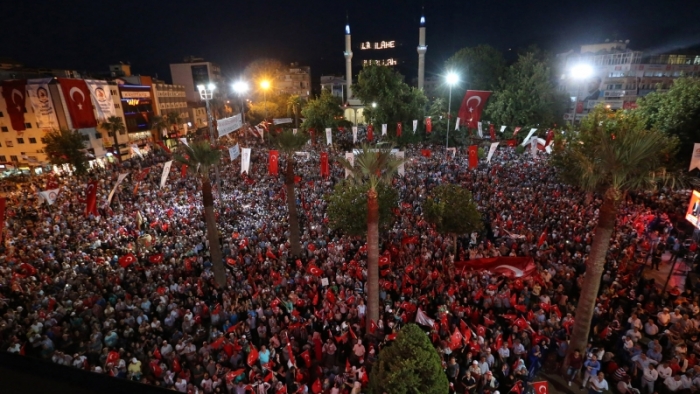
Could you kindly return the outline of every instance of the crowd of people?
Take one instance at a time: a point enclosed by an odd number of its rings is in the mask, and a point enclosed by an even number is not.
[[[381,316],[372,332],[366,330],[366,246],[364,237],[349,237],[329,227],[324,198],[345,175],[335,159],[344,153],[330,148],[331,176],[321,178],[318,151],[327,147],[308,147],[309,157],[296,157],[297,197],[303,255],[291,256],[283,175],[268,175],[268,146],[251,140],[251,173],[240,175],[240,162],[226,159],[221,167],[222,186],[215,186],[217,221],[227,274],[225,287],[215,286],[198,179],[174,164],[163,189],[160,184],[163,165],[171,156],[161,148],[144,157],[92,169],[87,176],[53,175],[33,179],[34,187],[43,190],[47,181],[58,182],[60,194],[50,207],[27,185],[7,196],[4,246],[0,258],[0,349],[94,372],[169,388],[184,393],[363,393],[381,349],[390,345],[403,325],[432,318],[435,324],[422,326],[442,359],[452,392],[473,394],[520,391],[524,382],[531,382],[549,362],[564,360],[600,201],[560,182],[545,155],[534,158],[503,145],[490,161],[470,170],[463,148],[452,159],[438,148],[417,145],[405,147],[405,174],[394,179],[393,186],[401,195],[394,225],[380,236],[381,254],[390,258],[390,269],[383,269],[380,284]],[[620,394],[694,392],[700,389],[700,342],[700,310],[696,288],[665,290],[639,273],[685,255],[688,235],[680,233],[673,223],[682,216],[689,193],[667,191],[627,196],[621,206],[595,313],[589,347],[574,351],[565,381],[595,394],[611,389]],[[452,237],[439,234],[423,219],[421,206],[434,187],[444,183],[459,184],[471,190],[485,224],[485,231],[457,238],[456,254]],[[531,256],[538,266],[534,275],[512,279],[476,271],[455,269],[454,262],[493,256]],[[88,180],[99,180],[98,215],[85,216],[85,185]],[[130,173],[108,206],[106,200],[120,173]],[[125,265],[122,256],[133,255],[137,261]],[[310,263],[320,270],[310,274]],[[463,339],[454,341],[455,329]]]

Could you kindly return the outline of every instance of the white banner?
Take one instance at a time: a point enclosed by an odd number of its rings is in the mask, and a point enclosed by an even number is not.
[[[160,187],[162,188],[164,187],[168,177],[171,167],[173,161],[171,160],[164,164],[163,171],[161,176]]]
[[[499,144],[499,142],[492,142],[490,146],[489,152],[487,156],[487,163],[489,163]]]
[[[353,138],[353,143],[355,143],[357,142],[357,138],[358,128],[357,126],[353,126],[352,128]]]
[[[382,134],[381,134],[382,136],[387,135],[387,124],[382,124]]]
[[[26,91],[27,89],[27,97],[29,97],[39,128],[44,131],[59,130],[59,125],[56,114],[48,87],[48,83],[54,79],[52,78],[43,78],[41,79],[31,79],[27,80]]]
[[[456,118],[455,127],[455,131],[459,130],[460,120],[460,118],[458,117]]]
[[[482,122],[479,122],[477,123],[478,127],[478,134],[480,138],[484,138],[483,137]]]
[[[403,151],[399,151],[394,154],[394,156],[402,161],[397,171],[399,176],[404,176],[405,174],[405,165],[404,167],[405,161],[405,152]]]
[[[456,156],[456,148],[454,147],[450,148],[446,148],[446,152],[447,154],[451,153],[453,158]]]
[[[297,135],[298,130],[297,128],[293,128],[293,135]]]
[[[49,205],[53,205],[59,193],[60,189],[49,189],[51,190],[42,191],[38,192],[38,194],[39,198],[46,202]]]
[[[529,142],[530,144],[530,137],[535,133],[537,129],[536,128],[532,128],[529,132],[525,139],[523,141],[522,146],[526,146]]]
[[[242,148],[241,151],[241,173],[245,173],[244,172],[248,173],[249,172],[250,162],[251,149],[249,148]]]
[[[273,124],[275,125],[291,123],[293,122],[293,119],[291,118],[273,118]]]
[[[110,205],[114,194],[116,192],[117,188],[122,182],[129,174],[127,173],[123,173],[125,174],[119,174],[117,181],[115,184],[108,197],[107,204],[106,202],[105,207]]]
[[[239,144],[236,144],[236,145],[230,148],[229,147],[230,160],[232,161],[236,159],[240,154],[240,149]]]
[[[691,158],[689,171],[691,171],[696,168],[700,168],[700,143],[695,143],[694,146],[693,152]]]
[[[117,115],[110,89],[110,87],[106,81],[94,80],[84,80],[89,88],[90,92],[96,112],[96,117],[98,121],[103,122],[107,121],[108,118]]]
[[[327,145],[332,145],[332,132],[331,128],[326,128],[325,131],[327,143]]]
[[[503,133],[505,131],[507,126],[503,125],[502,127],[501,125],[500,132]]]
[[[415,134],[416,130],[417,132],[418,121],[419,120],[413,120],[413,133]]]
[[[241,128],[242,126],[242,118],[241,114],[239,114],[234,116],[227,118],[217,120],[217,128],[219,135],[219,137],[223,137]]]
[[[304,152],[298,151],[300,152],[295,152],[296,157],[297,156],[304,157],[304,160],[309,160],[310,158],[310,153],[308,152]]]
[[[530,152],[533,158],[536,157],[537,153],[537,139],[536,137],[532,137],[530,141]]]
[[[353,167],[354,165],[354,153],[352,152],[345,152],[345,158]],[[346,180],[349,176],[352,176],[352,171],[346,168],[345,169],[345,176]]]
[[[137,144],[132,144],[130,147],[132,154],[133,155],[137,155],[141,158],[143,158],[143,156]]]
[[[179,141],[185,145],[189,147],[189,144],[186,138],[185,137],[181,137],[180,139],[179,137]]]

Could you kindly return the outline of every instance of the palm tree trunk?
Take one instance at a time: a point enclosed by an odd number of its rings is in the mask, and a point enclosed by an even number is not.
[[[614,227],[617,213],[618,202],[614,197],[605,196],[601,207],[588,261],[586,265],[586,270],[575,314],[575,320],[566,359],[563,364],[564,373],[568,365],[569,356],[574,350],[585,351],[588,342],[595,305],[600,286],[601,277],[604,270],[606,257]]]
[[[290,235],[290,247],[293,256],[301,256],[300,236],[300,232],[296,201],[294,178],[294,170],[293,153],[289,152],[287,155],[287,159],[285,179],[286,195],[288,214],[288,220]]]
[[[455,258],[457,255],[457,249],[458,251],[457,244],[457,233],[453,234],[453,251]]]
[[[378,248],[379,238],[378,230],[379,214],[378,196],[376,191],[372,187],[368,193],[367,235],[368,255],[368,262],[367,266],[368,272],[368,298],[366,325],[367,332],[369,332],[371,321],[377,322],[379,318],[379,277],[378,266],[379,252]]]
[[[226,285],[225,270],[223,264],[223,258],[221,248],[220,249],[219,236],[215,217],[211,181],[207,178],[202,178],[202,193],[205,217],[207,229],[207,236],[209,243],[210,253],[214,275],[217,284],[221,289]]]

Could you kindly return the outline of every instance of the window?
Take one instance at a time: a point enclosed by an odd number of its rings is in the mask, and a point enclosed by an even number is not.
[[[4,114],[1,110],[0,112],[0,118],[5,116],[4,115]]]
[[[30,136],[29,141],[30,144],[35,144],[37,143],[36,138],[31,138]]]
[[[17,143],[20,144],[24,144],[24,138],[17,138]]]
[[[18,159],[16,155],[11,155],[10,158],[11,161],[14,162],[18,162]]]
[[[32,124],[30,123],[25,123],[25,127],[28,129],[31,129],[32,128]]]
[[[7,129],[9,128],[5,126],[1,126],[0,128],[2,132],[6,132],[10,131]]]
[[[6,147],[13,147],[14,145],[13,141],[11,140],[6,140]]]
[[[0,155],[0,162],[7,162],[6,157],[5,155]]]
[[[114,104],[115,108],[119,109],[120,108],[120,104]]]

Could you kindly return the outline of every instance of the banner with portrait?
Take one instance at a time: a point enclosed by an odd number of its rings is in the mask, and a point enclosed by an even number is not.
[[[105,122],[110,117],[117,115],[110,89],[108,84],[106,81],[96,80],[85,80],[88,86],[94,107],[95,107],[98,122]]]
[[[56,129],[57,131],[59,128],[59,124],[57,120],[56,111],[54,107],[48,85],[54,78],[42,78],[40,79],[31,79],[27,80],[26,90],[36,118],[39,128],[46,132]]]

